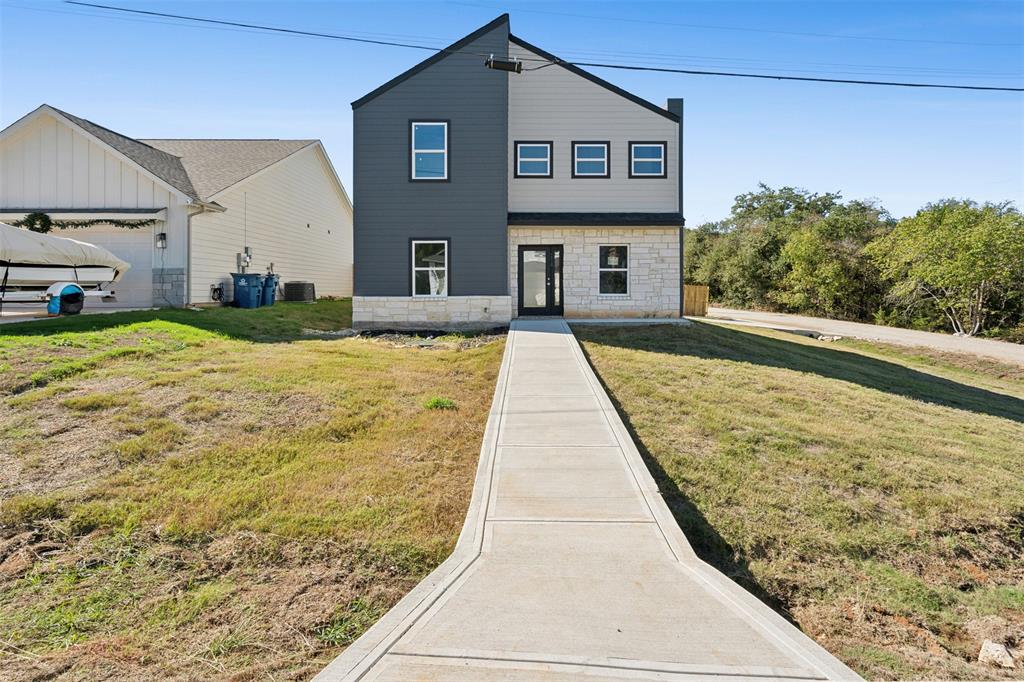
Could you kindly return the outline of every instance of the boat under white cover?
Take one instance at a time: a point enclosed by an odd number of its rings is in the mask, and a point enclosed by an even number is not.
[[[118,281],[130,267],[130,264],[120,259],[106,249],[73,239],[34,232],[0,222],[0,283],[6,282],[6,290],[28,288],[46,288],[57,282],[73,282],[86,289]]]

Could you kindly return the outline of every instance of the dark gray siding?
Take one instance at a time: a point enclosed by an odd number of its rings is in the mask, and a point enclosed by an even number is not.
[[[459,50],[470,54],[450,54],[354,109],[354,208],[355,294],[362,296],[406,296],[410,294],[410,238],[446,238],[450,240],[450,295],[507,295],[507,128],[508,94],[507,73],[484,68],[484,54],[508,55],[508,24],[506,20]],[[450,182],[410,182],[409,121],[419,119],[449,119]]]

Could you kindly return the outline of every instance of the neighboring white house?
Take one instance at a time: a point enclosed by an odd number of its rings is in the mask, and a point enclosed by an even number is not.
[[[249,272],[265,272],[271,263],[283,281],[313,281],[318,295],[351,296],[353,275],[352,204],[319,140],[235,139],[133,139],[44,104],[0,132],[0,221],[10,223],[34,212],[47,213],[53,220],[150,221],[146,226],[132,228],[103,223],[57,233],[102,246],[133,265],[116,290],[118,307],[174,306],[212,302],[218,287],[227,302],[232,296],[230,273],[237,271],[238,255],[248,247],[253,255]]]

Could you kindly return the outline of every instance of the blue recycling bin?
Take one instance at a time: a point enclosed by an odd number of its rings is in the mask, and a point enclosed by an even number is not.
[[[268,274],[264,276],[261,299],[261,305],[266,306],[270,306],[274,304],[276,300],[276,291],[279,279],[279,275],[273,274]]]
[[[234,293],[234,306],[242,308],[256,308],[260,307],[262,296],[262,284],[263,276],[255,273],[232,273]]]

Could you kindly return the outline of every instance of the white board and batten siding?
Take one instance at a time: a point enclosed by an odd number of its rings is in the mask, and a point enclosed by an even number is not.
[[[168,233],[168,247],[160,255],[166,267],[184,267],[186,258],[186,208],[183,200],[137,167],[71,124],[47,114],[28,121],[0,141],[0,209],[62,208],[67,209],[166,209],[166,220],[149,227],[133,229],[100,226],[58,232],[59,235],[101,245],[133,265],[132,272],[115,286],[119,301],[109,305],[140,307],[160,304],[152,300],[151,273],[156,255],[153,245],[154,233]],[[108,305],[97,300],[89,305]]]
[[[509,76],[509,212],[592,212],[611,211],[674,212],[678,210],[678,124],[564,68],[551,67]],[[611,179],[575,179],[571,178],[572,156],[571,143],[575,141],[611,141]],[[553,141],[553,179],[514,178],[516,140]],[[630,141],[667,141],[667,178],[629,179],[629,146]],[[534,60],[542,57],[523,47],[510,42],[509,57]]]
[[[211,286],[223,286],[226,301],[233,295],[230,274],[236,271],[236,255],[248,245],[254,252],[250,272],[265,273],[270,262],[283,281],[300,280],[315,282],[317,296],[352,296],[352,208],[333,179],[333,173],[320,145],[310,145],[235,186],[210,197],[228,210],[222,213],[206,213],[195,216],[192,223],[192,259],[191,298],[196,304],[211,301]]]

